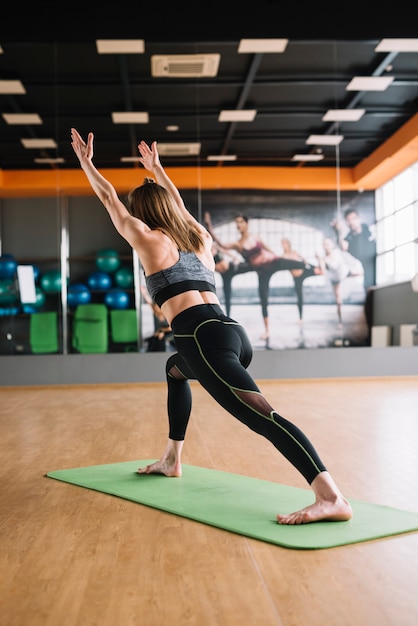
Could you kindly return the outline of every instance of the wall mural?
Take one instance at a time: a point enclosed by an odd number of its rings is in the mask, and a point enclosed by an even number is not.
[[[182,192],[188,207],[213,233],[218,293],[225,311],[244,324],[256,349],[291,349],[370,345],[367,290],[375,281],[375,219],[374,192],[342,193],[337,207],[335,192],[258,192],[213,191],[209,192]],[[145,338],[159,325],[144,299],[143,321]],[[168,332],[167,350],[174,349]]]

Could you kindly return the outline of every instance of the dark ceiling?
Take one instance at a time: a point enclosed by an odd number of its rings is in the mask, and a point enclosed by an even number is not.
[[[84,135],[90,130],[95,133],[95,164],[102,168],[135,167],[134,163],[121,162],[120,157],[137,156],[136,144],[142,139],[171,144],[200,143],[199,155],[163,156],[165,165],[217,167],[217,161],[207,161],[208,155],[237,155],[237,161],[226,162],[223,166],[301,166],[292,160],[293,154],[323,153],[324,159],[312,165],[316,167],[353,167],[369,155],[418,112],[418,52],[383,53],[374,51],[381,38],[412,37],[411,19],[406,17],[401,28],[394,19],[381,27],[376,19],[368,31],[358,23],[351,27],[341,14],[338,29],[316,13],[318,26],[300,6],[298,28],[293,21],[278,20],[280,3],[260,1],[258,13],[242,12],[228,23],[221,19],[221,3],[207,5],[207,9],[186,10],[187,3],[179,3],[175,18],[173,5],[161,2],[150,8],[140,3],[132,4],[123,11],[123,1],[104,14],[100,7],[96,16],[83,16],[81,9],[59,13],[55,4],[45,3],[31,23],[28,13],[18,25],[14,17],[0,24],[0,80],[21,80],[27,93],[0,96],[0,170],[29,170],[53,167],[64,169],[78,167],[68,139],[72,125]],[[215,77],[154,77],[151,73],[151,60],[154,55],[197,55],[220,54],[220,63]],[[237,53],[240,38],[289,38],[285,53]],[[95,41],[101,39],[144,39],[144,54],[98,54]],[[393,76],[394,80],[385,91],[347,91],[346,86],[354,76]],[[321,120],[328,109],[366,109],[363,117],[357,122],[330,123]],[[222,109],[255,109],[257,113],[253,122],[219,122],[218,117]],[[148,124],[113,124],[111,112],[148,111]],[[342,134],[344,138],[338,147],[307,145],[306,140],[312,134]],[[12,113],[37,113],[43,124],[8,125],[2,115]],[[23,147],[21,139],[50,139],[56,140],[57,148],[44,150]],[[56,165],[37,164],[35,158],[63,158],[64,163]],[[114,16],[116,7],[124,12],[124,22]],[[178,127],[177,131],[166,130],[173,125]]]

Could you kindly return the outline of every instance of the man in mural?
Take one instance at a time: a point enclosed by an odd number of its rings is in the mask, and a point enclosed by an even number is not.
[[[342,249],[347,251],[362,263],[364,271],[364,286],[366,293],[375,283],[375,275],[376,245],[375,236],[369,225],[363,223],[357,210],[352,208],[347,208],[344,213],[345,222],[349,229],[348,234],[344,237],[342,231],[342,226],[337,219],[332,224],[338,234],[339,244]]]
[[[349,230],[345,237],[342,234],[342,225],[336,220],[331,223],[337,233],[339,244],[343,250],[347,251],[361,262],[364,272],[364,287],[365,291],[364,312],[368,329],[367,345],[371,345],[371,330],[373,323],[373,304],[371,287],[375,284],[376,244],[375,235],[366,223],[362,222],[358,211],[353,208],[347,208],[344,212],[344,218]]]

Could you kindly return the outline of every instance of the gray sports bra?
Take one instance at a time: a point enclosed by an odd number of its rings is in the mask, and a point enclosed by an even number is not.
[[[192,290],[216,292],[216,285],[214,272],[206,268],[194,252],[189,252],[179,251],[179,259],[173,266],[145,277],[146,286],[152,299],[160,306],[171,297]]]

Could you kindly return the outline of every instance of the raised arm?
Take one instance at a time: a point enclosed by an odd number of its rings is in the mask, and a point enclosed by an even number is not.
[[[342,225],[338,219],[334,219],[330,224],[331,226],[334,230],[337,236],[338,242],[338,244],[342,250],[347,251],[349,246],[348,247],[348,243],[344,237],[342,233],[343,230]]]
[[[186,207],[179,191],[165,171],[160,161],[156,141],[152,142],[150,147],[145,141],[141,141],[138,145],[138,149],[140,153],[140,161],[146,170],[153,174],[158,184],[165,188],[169,192],[177,206],[187,221],[193,220],[201,226],[197,220],[193,216]]]
[[[71,128],[71,144],[83,170],[93,190],[108,212],[111,219],[117,231],[134,247],[139,233],[147,229],[145,224],[131,215],[124,204],[120,200],[114,187],[96,168],[92,161],[93,157],[93,145],[94,135],[90,131],[86,143],[76,129]]]

